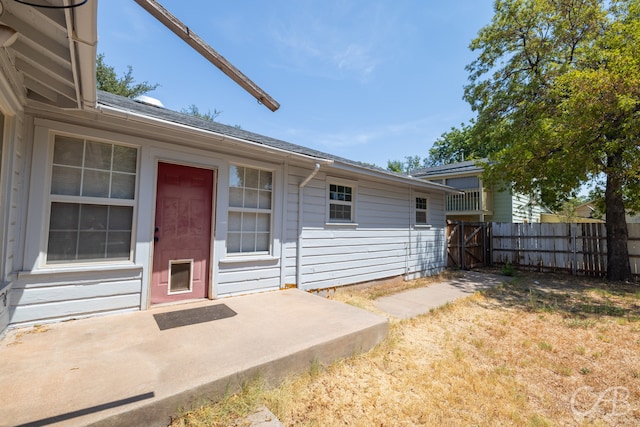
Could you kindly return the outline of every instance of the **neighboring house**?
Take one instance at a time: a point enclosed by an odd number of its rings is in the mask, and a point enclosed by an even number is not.
[[[448,194],[446,200],[446,218],[453,221],[486,222],[506,222],[513,223],[540,222],[540,214],[546,210],[526,196],[521,194],[512,194],[508,191],[501,191],[496,187],[488,187],[483,184],[482,178],[483,168],[477,165],[478,160],[472,160],[423,169],[410,173],[413,177],[453,187],[460,190],[463,194]]]
[[[561,222],[584,223],[605,223],[606,215],[599,214],[597,209],[593,201],[588,201],[575,207],[575,210],[570,215],[559,213],[553,213],[543,214],[541,222],[556,223]],[[633,215],[626,213],[626,223],[640,223],[640,215],[638,214]]]
[[[0,198],[0,332],[8,325],[23,325],[144,309],[160,304],[273,290],[291,286],[311,290],[398,276],[410,278],[438,273],[446,267],[445,226],[445,197],[456,190],[439,184],[386,171],[257,134],[95,90],[96,28],[96,1],[66,10],[33,7],[5,0],[0,23],[18,31],[17,42],[0,47],[0,117],[1,141]]]
[[[550,223],[600,223],[604,222],[604,218],[599,218],[597,214],[597,210],[594,204],[590,201],[581,204],[572,209],[568,208],[560,212],[552,213],[543,213],[541,216],[541,222]]]

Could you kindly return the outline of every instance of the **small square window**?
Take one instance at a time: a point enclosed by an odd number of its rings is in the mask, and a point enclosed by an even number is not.
[[[355,222],[355,217],[354,213],[355,209],[355,185],[349,185],[349,183],[330,183],[328,185],[328,203],[327,208],[328,214],[327,218],[328,222],[343,223],[350,223]]]

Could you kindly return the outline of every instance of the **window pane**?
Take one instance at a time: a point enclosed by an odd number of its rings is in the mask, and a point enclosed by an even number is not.
[[[245,175],[245,179],[244,186],[245,188],[258,189],[259,187],[259,177],[260,171],[256,169],[246,168]]]
[[[51,186],[51,194],[66,195],[80,195],[81,173],[81,169],[77,168],[64,167],[60,166],[53,166]]]
[[[247,189],[245,190],[244,207],[247,208],[258,208],[258,190]]]
[[[257,214],[255,213],[249,213],[245,212],[243,215],[242,224],[242,231],[243,233],[248,232],[252,233],[256,231],[256,226]]]
[[[109,197],[109,185],[110,173],[94,170],[90,170],[84,169],[84,176],[82,188],[82,196],[91,197]]]
[[[137,169],[137,149],[130,147],[125,147],[116,145],[114,146],[113,163],[113,170],[123,172],[135,173]]]
[[[272,172],[264,171],[260,171],[260,177],[259,188],[265,190],[272,190]]]
[[[232,253],[239,253],[240,251],[240,242],[241,234],[239,233],[228,233],[227,242],[227,252]]]
[[[111,198],[126,199],[130,200],[134,199],[135,193],[135,175],[118,173],[113,173],[111,179],[112,179],[111,186]]]
[[[416,214],[416,223],[419,224],[426,224],[427,222],[426,216],[426,212],[424,211],[417,211]]]
[[[255,234],[251,233],[253,234],[243,234],[242,237],[241,248],[241,252],[255,252],[256,248],[255,243],[256,238]]]
[[[79,205],[66,203],[52,203],[51,207],[50,222],[50,230],[54,230],[58,231],[65,230],[77,230],[78,226],[79,212]]]
[[[351,187],[336,185],[330,184],[330,200],[336,200],[350,202],[352,201],[352,191]]]
[[[241,188],[231,187],[229,190],[229,206],[234,207],[242,207],[243,205],[243,189]]]
[[[265,252],[269,251],[270,247],[270,237],[269,233],[259,233],[256,237],[256,251],[265,251]]]
[[[80,230],[107,230],[108,212],[108,206],[100,205],[82,205],[80,212]]]
[[[270,230],[270,221],[271,215],[269,214],[264,214],[260,213],[262,214],[257,214],[257,218],[256,229],[259,232],[269,232]]]
[[[87,141],[86,146],[85,160],[84,167],[87,168],[92,168],[104,170],[111,170],[111,164],[113,145],[109,144]]]
[[[76,248],[78,237],[77,231],[50,231],[49,235],[47,251],[47,261],[63,261],[74,260],[76,257]]]
[[[242,217],[242,213],[238,212],[229,212],[229,218],[228,227],[229,231],[234,232],[236,232],[241,231]]]
[[[74,166],[80,167],[82,166],[84,151],[84,141],[80,139],[71,138],[59,136],[56,136],[54,146],[54,155],[53,162],[54,164]]]
[[[351,206],[348,205],[330,204],[330,219],[337,220],[342,220],[351,221]]]
[[[230,187],[244,187],[244,169],[246,168],[234,166],[232,165],[230,168],[230,174],[229,179],[230,183]]]
[[[416,208],[419,209],[426,209],[426,198],[416,198]]]
[[[114,258],[129,259],[130,255],[131,243],[131,232],[118,231],[118,232],[108,232],[107,258]]]
[[[106,256],[106,232],[102,231],[82,231],[79,234],[78,253],[77,260],[104,259]]]
[[[262,190],[259,193],[258,207],[261,209],[271,209],[271,192]]]
[[[109,210],[109,230],[132,231],[133,207],[127,206],[111,206]]]

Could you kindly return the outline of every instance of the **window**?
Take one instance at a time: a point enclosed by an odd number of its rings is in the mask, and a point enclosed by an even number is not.
[[[273,172],[247,167],[231,165],[230,169],[229,184],[229,203],[227,249],[227,253],[269,253],[271,244],[272,200]]]
[[[354,213],[355,207],[354,203],[355,199],[355,185],[350,185],[347,183],[329,183],[328,194],[328,222],[339,222],[350,223],[355,221],[355,217]]]
[[[428,207],[427,198],[425,197],[419,196],[415,198],[415,225],[428,225],[428,210],[427,212]]]
[[[131,248],[138,148],[62,136],[55,136],[50,193],[48,242],[47,247],[47,263],[80,262],[106,260],[129,260],[131,256]]]

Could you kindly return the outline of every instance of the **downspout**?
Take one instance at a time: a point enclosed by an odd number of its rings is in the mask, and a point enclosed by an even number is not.
[[[298,232],[296,250],[296,284],[297,288],[301,289],[302,281],[302,247],[301,249],[303,238],[302,239],[303,221],[303,202],[304,188],[316,175],[319,171],[321,166],[320,163],[315,163],[314,169],[306,179],[299,184],[298,195]]]

